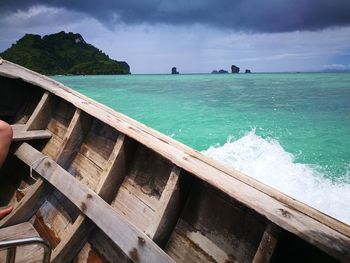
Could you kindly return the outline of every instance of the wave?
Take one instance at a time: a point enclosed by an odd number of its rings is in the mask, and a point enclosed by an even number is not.
[[[231,138],[222,146],[212,146],[202,153],[217,160],[224,162],[237,170],[258,180],[274,188],[335,218],[345,223],[350,224],[350,210],[346,208],[350,202],[350,185],[343,182],[334,182],[327,178],[320,166],[307,164],[296,163],[293,154],[286,152],[277,140],[273,139],[265,139],[255,134],[255,130],[253,130],[241,138],[235,141]]]

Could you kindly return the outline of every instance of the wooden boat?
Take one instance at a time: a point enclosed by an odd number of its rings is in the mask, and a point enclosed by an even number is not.
[[[221,164],[184,145],[90,99],[53,80],[7,61],[0,61],[0,118],[12,124],[14,132],[14,141],[9,156],[1,171],[1,205],[13,205],[15,211],[0,221],[1,230],[8,239],[28,236],[30,232],[50,242],[52,262],[266,262],[350,262],[350,227]],[[31,252],[20,253],[18,247],[17,260],[27,261],[36,260]]]

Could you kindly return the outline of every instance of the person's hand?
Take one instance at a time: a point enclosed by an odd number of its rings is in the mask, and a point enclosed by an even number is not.
[[[13,208],[12,206],[7,206],[9,207],[0,207],[0,219],[4,218],[5,216],[12,212]]]

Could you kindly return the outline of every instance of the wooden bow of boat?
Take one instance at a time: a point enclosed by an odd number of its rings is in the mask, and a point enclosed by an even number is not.
[[[49,241],[52,248],[51,262],[121,262],[131,260],[135,262],[291,262],[303,261],[320,262],[350,262],[350,227],[327,216],[225,166],[212,160],[189,148],[48,78],[4,60],[0,67],[0,118],[13,124],[16,141],[12,145],[12,152],[1,171],[1,205],[12,204],[15,208],[11,214],[0,221],[0,227],[6,227],[25,222],[32,224],[40,236]]]

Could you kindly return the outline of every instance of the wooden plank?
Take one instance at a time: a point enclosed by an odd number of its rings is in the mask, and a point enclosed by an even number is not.
[[[20,131],[16,130],[18,131],[14,131],[13,136],[13,140],[14,142],[19,141],[33,140],[42,139],[48,139],[52,137],[52,135],[50,131],[46,130],[25,131]]]
[[[125,186],[123,182],[123,184],[119,189],[117,195],[115,199],[111,205],[117,212],[121,214],[124,219],[125,220],[143,231],[145,231],[149,225],[153,218],[154,210],[146,203],[144,199],[140,198],[139,194],[142,194],[139,190],[134,188],[133,186],[129,184]],[[154,204],[157,201],[154,197]]]
[[[26,194],[14,208],[11,214],[1,220],[0,221],[0,227],[4,227],[23,222],[29,220],[41,205],[44,201],[44,197],[51,191],[51,187],[45,187],[45,182],[40,178],[36,183],[31,186]]]
[[[21,223],[16,225],[3,228],[0,229],[0,241],[12,240],[16,239],[34,237],[38,237],[39,235],[36,231],[32,224],[25,222],[26,223]]]
[[[32,217],[33,215],[40,207],[43,203],[46,195],[51,192],[51,187],[45,183],[41,178],[36,183],[31,186],[21,201],[15,206],[14,210],[11,214],[0,221],[0,226],[7,226],[25,221]],[[44,152],[52,156],[64,167],[69,163],[70,156],[74,151],[75,147],[82,141],[77,137],[82,136],[85,125],[88,125],[85,119],[81,120],[80,115],[81,110],[77,110],[77,116],[73,118],[67,130],[66,136],[62,140],[55,136],[51,139],[53,142],[50,147],[45,146]],[[40,114],[46,115],[49,110],[46,101],[49,97],[44,94],[43,98],[47,99],[41,102],[35,111],[36,117],[30,119],[33,124],[28,124],[27,122],[28,127],[21,125],[15,125],[15,130],[22,130],[28,128],[45,128],[49,120],[40,116]],[[44,106],[44,110],[40,108]],[[37,117],[40,120],[36,120]]]
[[[217,252],[215,249],[215,246],[210,245],[211,252],[217,255],[216,259],[224,259],[221,261],[217,261],[207,253],[210,251],[205,251],[192,240],[186,236],[186,234],[179,229],[175,229],[173,233],[172,232],[172,237],[169,241],[166,248],[166,252],[172,257],[175,262],[184,262],[188,263],[203,262],[208,262],[212,263],[223,262],[228,263],[235,262],[233,263],[239,262],[227,258],[222,251]],[[202,245],[203,245],[205,237],[201,236],[200,240]],[[188,251],[184,251],[184,248],[190,248],[190,252]]]
[[[97,187],[96,191],[102,198],[108,202],[112,201],[112,199],[122,183],[125,177],[128,163],[130,162],[131,155],[133,151],[134,147],[133,143],[122,134],[120,134],[116,142],[108,160],[106,163],[102,173],[100,182]]]
[[[141,231],[130,225],[100,197],[90,189],[79,182],[50,158],[45,158],[33,169],[60,191],[100,228],[112,240],[135,262],[173,262],[154,242]],[[45,157],[30,145],[23,143],[14,154],[28,165],[33,165],[40,158]]]
[[[42,151],[45,155],[49,155],[51,158],[55,159],[57,158],[58,150],[61,146],[63,144],[63,140],[59,137],[56,134],[52,133],[52,136],[48,143],[46,143]]]
[[[158,153],[178,166],[205,181],[263,215],[276,224],[293,233],[337,258],[345,258],[343,249],[350,236],[350,227],[312,208],[242,174],[193,150],[188,147],[137,122],[115,111],[84,96],[53,80],[7,61],[0,66],[0,75],[11,78],[18,78],[19,76],[27,82],[43,88],[69,101],[77,107],[106,123]],[[324,238],[325,235],[331,237],[332,242]],[[340,238],[333,238],[334,234]],[[350,250],[345,248],[344,252]],[[337,234],[330,230],[335,230]]]
[[[53,251],[51,258],[51,262],[62,262],[71,261],[79,250],[86,240],[88,234],[91,230],[93,226],[90,222],[86,220],[85,216],[82,213],[65,231],[65,233],[61,236],[61,240],[57,246]],[[75,156],[90,127],[91,119],[88,115],[78,109],[77,109],[73,116],[70,124],[65,135],[64,142],[57,152],[57,162],[62,167],[68,167]]]
[[[84,231],[84,227],[89,227],[85,223],[84,216],[80,216],[73,223],[70,218],[67,222],[68,217],[63,208],[56,204],[43,210],[45,215],[49,217],[55,217],[48,220],[42,220],[42,229],[47,230],[49,237],[53,237],[52,240],[54,243],[52,246],[54,249],[52,256],[52,261],[57,262],[62,262],[66,261],[66,258],[73,258],[80,248],[79,242],[84,242],[84,237],[80,235],[80,240],[78,240],[71,234],[79,233],[78,227],[79,225],[81,231]],[[75,156],[90,126],[91,118],[80,110],[76,109],[64,134],[64,136],[60,144],[51,144],[53,147],[52,155],[62,167],[68,167]],[[66,126],[67,120],[60,111],[55,113],[56,118],[62,119]],[[62,109],[70,115],[71,110],[64,109],[62,102],[60,108]],[[51,227],[57,221],[57,226],[50,231]],[[60,141],[60,138],[56,136],[56,141]],[[41,210],[38,210],[39,216]],[[47,151],[46,147],[43,152]],[[70,252],[68,254],[68,246]]]
[[[91,233],[90,243],[92,246],[92,248],[96,250],[97,254],[105,258],[107,262],[121,262],[130,263],[131,261],[116,245],[116,244],[107,237],[102,231],[97,228],[96,228],[92,234]],[[89,261],[87,262],[93,262],[93,260]]]
[[[126,159],[126,152],[124,143],[125,137],[124,135],[119,136],[114,148],[104,170],[103,171],[99,185],[97,187],[96,191],[103,199],[111,199],[119,185],[120,185],[125,175]],[[54,251],[52,257],[52,261],[55,262],[71,261],[84,243],[93,227],[92,223],[86,219],[84,214],[81,214],[68,231]]]
[[[50,93],[46,91],[43,95],[36,108],[30,117],[26,124],[26,129],[24,130],[36,130],[45,129],[49,120],[51,116],[51,110],[53,101],[51,98]]]
[[[278,237],[281,230],[279,227],[272,223],[269,223],[267,226],[257,251],[252,262],[255,263],[266,263],[270,262],[270,260],[276,247],[278,241]]]
[[[95,190],[100,181],[101,177],[102,169],[85,156],[79,153],[78,153],[75,158],[72,162],[68,169],[69,172],[80,181],[89,187],[90,189]]]
[[[173,216],[178,212],[177,206],[179,201],[179,197],[177,197],[179,189],[178,190],[179,184],[179,178],[181,169],[175,166],[172,170],[167,183],[163,191],[160,199],[157,205],[156,210],[153,216],[153,219],[148,226],[145,232],[150,237],[154,240],[159,240],[163,235],[168,225],[175,224],[178,217]]]
[[[53,251],[51,258],[51,263],[62,262],[70,262],[79,252],[81,248],[86,242],[90,232],[95,226],[86,218],[84,214],[80,214],[72,225],[67,229],[66,233],[62,236],[61,241]]]
[[[89,159],[101,168],[103,169],[112,151],[116,141],[118,137],[118,132],[114,129],[108,125],[103,123],[96,119],[93,120],[92,126],[90,130],[86,136],[82,145],[80,149],[80,153]]]
[[[30,223],[27,222],[0,229],[0,241],[19,239],[23,238],[38,237],[39,235],[34,228]],[[16,248],[16,263],[38,262],[42,262],[43,254],[43,249],[35,245],[27,245],[29,246],[24,246]],[[0,262],[6,262],[6,250],[2,250],[0,253]]]
[[[54,118],[51,118],[47,128],[50,132],[54,134],[62,140],[63,140],[64,137],[67,131],[68,126],[65,122],[61,122],[61,120],[58,120]]]
[[[190,191],[186,204],[182,210],[181,215],[165,249],[165,250],[172,258],[180,259],[179,262],[197,262],[192,258],[192,254],[196,254],[197,256],[210,258],[216,262],[251,262],[255,254],[258,247],[265,228],[264,218],[238,203],[227,196],[203,183],[196,181]],[[187,245],[188,243],[193,245]]]
[[[64,167],[68,167],[75,156],[87,133],[91,123],[91,117],[86,114],[77,108],[73,116],[65,134],[65,137],[63,138],[63,142],[57,151],[56,159],[57,163]]]
[[[67,212],[61,204],[59,200],[54,195],[50,195],[50,196],[38,210],[35,215],[33,219],[34,220],[33,224],[41,236],[48,241],[53,249],[60,243],[63,234],[68,227],[72,224],[72,220]]]
[[[22,131],[26,130],[26,124],[12,124],[11,127],[13,131],[13,132]]]

